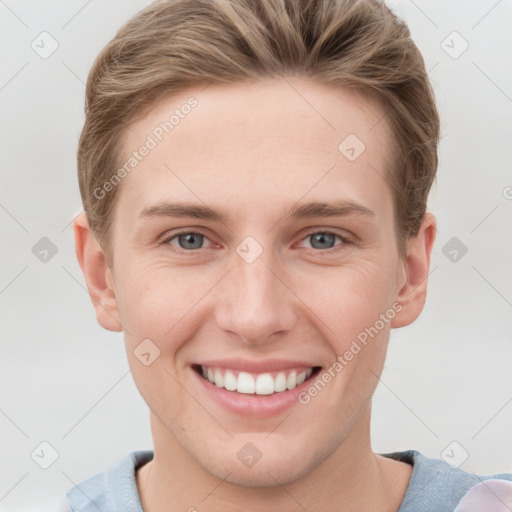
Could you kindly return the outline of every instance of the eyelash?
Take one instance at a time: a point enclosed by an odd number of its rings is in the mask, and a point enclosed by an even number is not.
[[[351,244],[352,240],[347,236],[343,236],[333,231],[325,230],[317,230],[319,229],[308,232],[301,240],[301,242],[307,239],[315,234],[320,234],[333,235],[341,241],[341,245],[336,245],[332,248],[326,249],[316,249],[313,247],[309,248],[317,254],[322,255],[327,255],[339,252],[341,250],[346,246]]]
[[[344,246],[353,244],[353,240],[347,236],[343,236],[335,232],[326,230],[314,230],[307,233],[301,240],[301,242],[313,235],[321,233],[322,234],[333,235],[343,242],[339,245],[329,249],[319,249],[311,248],[314,252],[322,255],[335,253],[343,249]],[[191,255],[197,255],[200,249],[194,249],[188,250],[182,249],[178,249],[171,245],[170,241],[184,234],[198,234],[208,239],[208,236],[200,231],[183,230],[173,234],[173,235],[164,239],[159,245],[167,245],[172,252]]]

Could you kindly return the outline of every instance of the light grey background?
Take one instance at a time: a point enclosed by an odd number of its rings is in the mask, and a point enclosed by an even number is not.
[[[84,84],[94,57],[129,17],[150,2],[144,0],[86,1],[0,0],[1,66],[0,74],[2,187],[0,201],[2,264],[0,295],[2,318],[1,389],[2,465],[0,475],[0,511],[25,510],[63,495],[72,485],[115,464],[129,450],[152,448],[148,411],[133,382],[127,364],[122,335],[104,331],[97,325],[85,284],[74,255],[71,221],[82,210],[76,178],[75,155],[83,118]],[[387,363],[374,399],[373,428],[374,451],[384,452],[414,448],[439,459],[447,454],[459,462],[469,455],[461,468],[483,474],[512,470],[512,285],[512,173],[512,86],[510,72],[512,65],[512,2],[508,0],[450,1],[395,0],[389,3],[407,22],[425,58],[441,111],[443,132],[438,180],[431,194],[430,208],[438,217],[438,236],[434,250],[427,305],[421,317],[413,326],[393,331]],[[60,45],[52,55],[43,60],[30,45],[46,30]],[[58,453],[58,459],[45,471],[30,456],[46,440]],[[59,251],[44,264],[33,254],[32,247],[43,237],[48,237]],[[469,251],[453,263],[442,249],[455,236]],[[464,39],[470,47],[456,58],[464,47]]]

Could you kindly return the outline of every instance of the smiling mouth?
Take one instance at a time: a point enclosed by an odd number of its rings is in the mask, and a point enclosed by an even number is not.
[[[226,390],[244,394],[269,395],[276,394],[295,389],[299,385],[315,376],[321,370],[320,366],[293,368],[274,372],[258,373],[252,373],[230,369],[210,367],[194,364],[192,366],[193,370],[206,380],[217,387]]]

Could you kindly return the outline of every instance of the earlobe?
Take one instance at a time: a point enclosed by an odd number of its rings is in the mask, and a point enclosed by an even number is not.
[[[108,330],[119,332],[122,331],[117,303],[111,271],[108,267],[104,254],[100,246],[91,232],[87,214],[83,213],[76,217],[73,224],[75,243],[75,250],[78,261],[84,275],[89,293],[96,313],[96,317],[101,326]]]
[[[431,254],[436,232],[436,218],[428,212],[424,217],[417,236],[408,240],[407,245],[407,255],[403,263],[405,269],[406,279],[398,294],[396,301],[400,303],[402,308],[399,314],[395,316],[391,324],[392,328],[402,327],[410,324],[417,319],[423,309],[426,297]]]

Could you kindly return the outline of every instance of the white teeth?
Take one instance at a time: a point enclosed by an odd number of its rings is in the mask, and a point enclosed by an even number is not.
[[[224,386],[226,390],[231,391],[236,391],[237,389],[237,379],[235,375],[230,371],[227,371],[224,377]]]
[[[268,372],[264,374],[260,374],[257,378],[256,383],[256,394],[265,395],[274,393],[274,381],[272,377]]]
[[[292,370],[288,375],[283,371],[277,373],[274,378],[270,373],[264,373],[257,375],[253,375],[247,372],[239,372],[237,376],[232,370],[223,370],[216,368],[209,368],[201,366],[201,372],[204,378],[219,388],[223,388],[229,391],[235,391],[239,393],[246,394],[271,395],[271,394],[293,389],[304,382],[313,373],[313,368],[308,368],[298,373],[296,370]]]
[[[221,372],[217,369],[216,369],[214,373],[214,381],[216,386],[219,387],[224,387],[224,378]]]
[[[296,384],[299,385],[303,383],[305,381],[306,377],[306,372],[304,371],[297,375],[297,379]]]
[[[281,392],[286,390],[286,377],[284,372],[280,372],[276,377],[274,385],[275,391],[276,392]]]
[[[296,371],[292,371],[288,376],[286,384],[287,384],[287,389],[290,390],[295,388],[297,384],[296,379]]]
[[[250,394],[255,394],[255,381],[252,375],[248,373],[244,372],[240,372],[238,376],[237,385],[237,390],[239,393]]]

